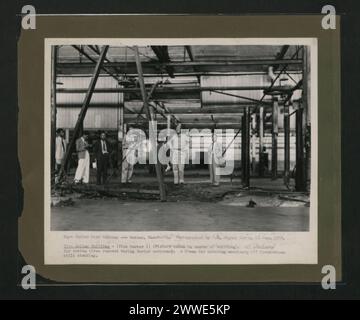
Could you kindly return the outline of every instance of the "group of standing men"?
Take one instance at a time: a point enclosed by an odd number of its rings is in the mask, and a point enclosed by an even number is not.
[[[88,141],[88,135],[85,131],[75,142],[76,151],[78,159],[77,167],[75,172],[74,181],[75,184],[81,183],[85,184],[89,183],[90,171],[90,149],[93,150],[96,161],[96,165],[97,177],[96,181],[98,185],[105,184],[107,180],[107,174],[110,161],[110,155],[111,147],[106,138],[106,133],[102,132],[99,139],[92,145]],[[122,183],[131,183],[131,179],[133,174],[133,167],[136,160],[136,140],[137,139],[130,135],[124,140],[123,151],[125,158],[122,162]],[[56,181],[58,180],[61,166],[62,166],[66,152],[67,144],[65,137],[65,133],[63,129],[58,129],[56,132],[55,155],[55,171]]]
[[[97,178],[97,184],[104,184],[107,179],[107,172],[109,163],[110,145],[106,139],[106,135],[104,132],[100,134],[100,139],[95,142],[94,145],[89,144],[88,139],[88,135],[85,131],[76,141],[76,150],[78,158],[78,162],[75,174],[74,181],[75,184],[82,183],[86,184],[89,183],[90,167],[90,155],[89,150],[93,148],[96,160]],[[57,132],[55,150],[55,166],[56,174],[57,176],[63,163],[67,147],[64,130],[58,128]]]
[[[184,134],[181,134],[181,127],[179,124],[176,128],[176,132],[170,138],[168,143],[170,148],[171,154],[171,162],[173,171],[174,179],[174,184],[176,185],[185,183],[184,178],[184,174],[185,164],[188,163],[189,150],[190,142],[190,138],[188,132]],[[225,160],[223,156],[222,144],[218,141],[216,133],[212,133],[212,141],[208,148],[208,154],[210,178],[210,183],[215,186],[219,186],[220,182],[220,167],[224,165]],[[169,164],[166,170],[167,172],[170,168]]]
[[[107,180],[107,175],[109,163],[110,149],[110,145],[106,138],[105,132],[102,132],[99,139],[92,145],[88,142],[88,135],[85,131],[81,137],[76,140],[76,150],[78,157],[78,162],[74,180],[74,184],[82,183],[86,184],[89,183],[90,165],[90,155],[89,151],[92,147],[96,159],[97,181],[97,185],[105,184]],[[167,141],[170,151],[170,160],[172,167],[174,178],[174,185],[185,184],[184,175],[185,164],[187,163],[189,152],[190,139],[188,134],[182,134],[180,139],[181,126],[177,126],[176,131]],[[121,162],[122,168],[121,183],[131,183],[134,165],[137,159],[137,153],[139,145],[137,134],[131,134],[132,128],[129,128],[129,133],[124,137],[123,144],[123,158]],[[217,141],[217,135],[213,132],[212,141],[208,149],[210,181],[213,185],[218,186],[220,182],[220,168],[224,161],[221,143]],[[55,168],[57,175],[63,163],[67,147],[65,137],[65,133],[63,129],[57,129],[55,152]],[[169,164],[166,170],[167,172],[170,168]]]

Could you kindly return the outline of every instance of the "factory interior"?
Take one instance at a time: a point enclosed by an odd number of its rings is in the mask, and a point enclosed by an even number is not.
[[[310,95],[310,47],[298,45],[143,45],[62,45],[52,46],[51,77],[51,230],[102,231],[309,231],[310,209],[311,116]],[[78,163],[77,140],[85,131],[91,146],[104,131],[109,148],[109,159],[106,180],[103,184],[97,184],[97,171],[94,150],[89,147],[90,163],[89,183],[73,183]],[[165,145],[170,133],[179,128],[187,133],[189,148],[188,162],[184,165],[184,183],[174,183],[175,165],[150,162],[150,151]],[[130,129],[143,133],[144,139],[139,147],[144,161],[134,164],[132,177],[124,182],[125,136]],[[220,176],[218,184],[211,184],[209,165],[206,161],[214,132],[222,147],[222,155],[226,164],[230,163],[233,169]],[[59,128],[63,130],[66,149],[60,167],[56,169],[56,139]]]

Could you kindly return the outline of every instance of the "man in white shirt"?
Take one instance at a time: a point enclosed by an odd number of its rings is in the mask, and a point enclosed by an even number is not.
[[[90,158],[89,151],[88,152],[89,145],[87,141],[88,135],[84,132],[82,136],[78,139],[76,141],[76,150],[78,154],[78,164],[75,175],[74,181],[75,183],[79,183],[81,182],[86,184],[89,183]]]
[[[184,170],[188,157],[190,140],[189,135],[185,133],[181,134],[181,125],[176,126],[176,134],[174,133],[171,137],[169,141],[170,148],[171,152],[171,161],[173,170],[174,178],[174,184],[176,185],[185,183],[184,178]]]
[[[210,180],[211,184],[215,186],[219,186],[220,182],[220,172],[221,168],[220,168],[224,161],[224,159],[222,153],[222,144],[217,140],[217,136],[216,133],[213,133],[212,142],[208,149],[209,159]]]
[[[123,142],[123,154],[121,182],[124,183],[130,183],[132,182],[132,178],[134,165],[136,162],[137,158],[138,138],[133,127],[129,127],[129,131],[128,132],[125,136]]]

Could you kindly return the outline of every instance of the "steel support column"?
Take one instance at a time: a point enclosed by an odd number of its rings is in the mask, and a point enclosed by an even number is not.
[[[242,184],[244,188],[249,188],[250,186],[250,110],[248,106],[244,108],[244,114],[242,118],[242,136],[241,134],[242,144]]]
[[[305,166],[306,186],[308,190],[310,189],[311,169],[311,69],[310,71],[311,65],[310,48],[305,45],[303,55],[303,82],[302,99],[303,103],[304,115],[305,120],[303,126],[305,130],[304,134],[305,138]]]
[[[272,177],[273,180],[277,179],[278,158],[278,154],[277,156],[278,150],[278,107],[279,109],[277,97],[275,98],[273,102],[272,115],[272,159],[271,163]]]
[[[124,125],[124,101],[120,102],[120,98],[119,100],[118,113],[118,141],[117,160],[117,166],[121,176],[122,172],[123,154],[123,145],[124,137],[126,133]]]
[[[304,159],[304,147],[303,124],[303,110],[301,107],[297,109],[296,114],[296,166],[295,185],[296,191],[306,191],[306,187]]]
[[[166,192],[162,172],[161,165],[158,158],[158,149],[159,147],[157,141],[157,132],[155,127],[152,121],[154,118],[154,113],[153,109],[149,107],[148,102],[143,76],[141,61],[139,55],[138,47],[136,45],[134,48],[136,63],[139,79],[139,83],[144,104],[144,108],[149,122],[150,123],[149,130],[150,130],[149,135],[149,139],[153,146],[157,145],[156,152],[156,161],[155,166],[156,174],[159,186],[160,194],[160,201],[166,201]]]
[[[285,105],[284,108],[284,183],[287,185],[289,182],[290,162],[290,124],[289,109],[289,105]]]
[[[259,131],[258,129],[259,135],[259,176],[262,177],[264,176],[264,170],[263,151],[263,147],[264,127],[264,108],[265,107],[261,106],[259,108]]]

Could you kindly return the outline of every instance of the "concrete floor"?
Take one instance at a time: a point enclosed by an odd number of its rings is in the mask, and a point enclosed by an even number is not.
[[[104,199],[100,200],[90,199],[82,199],[75,202],[75,206],[67,207],[52,207],[51,230],[102,231],[307,231],[309,226],[309,208],[303,207],[260,207],[252,208],[228,206],[217,203],[211,203],[190,201],[176,202],[138,201],[128,201],[113,199]]]
[[[309,225],[309,207],[302,205],[289,207],[279,206],[272,206],[250,208],[243,206],[238,206],[224,198],[224,194],[229,194],[235,198],[241,191],[241,182],[239,178],[235,178],[231,184],[229,177],[223,177],[220,187],[209,186],[206,169],[198,174],[185,176],[186,186],[173,187],[171,175],[167,175],[165,180],[168,191],[168,202],[162,202],[155,200],[143,200],[112,198],[100,198],[94,199],[88,198],[76,199],[71,206],[57,206],[51,208],[51,230],[98,231],[308,231]],[[281,179],[274,180],[267,179],[251,179],[251,186],[255,189],[260,188],[266,194],[271,191],[273,197],[278,193],[288,192]],[[156,179],[151,176],[137,173],[133,179],[134,184],[144,184],[156,188]],[[118,184],[117,177],[109,182],[114,185]],[[256,191],[249,191],[248,195],[255,195]]]

